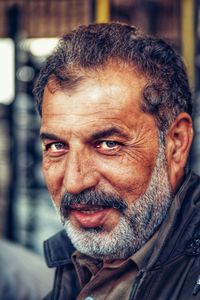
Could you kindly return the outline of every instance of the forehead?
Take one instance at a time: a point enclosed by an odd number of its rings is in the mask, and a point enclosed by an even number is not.
[[[74,90],[58,90],[52,94],[46,86],[44,94],[42,108],[42,122],[45,126],[55,122],[61,123],[65,121],[72,124],[74,121],[74,127],[79,120],[80,125],[83,122],[96,122],[104,120],[110,122],[110,120],[119,119],[121,123],[131,114],[136,118],[141,112],[140,107],[144,86],[147,84],[146,79],[129,68],[125,68],[114,65],[91,72],[90,72],[83,77],[85,78]]]
[[[53,108],[56,114],[56,106],[58,109],[61,103],[59,95],[65,95],[65,106],[72,110],[75,105],[77,111],[79,107],[81,111],[84,107],[99,109],[97,107],[104,107],[115,108],[125,106],[139,107],[140,105],[144,87],[146,83],[146,79],[137,73],[130,67],[125,67],[118,65],[108,65],[107,67],[86,73],[83,75],[84,80],[81,80],[80,84],[73,89],[68,89],[58,90],[53,92],[46,86],[44,93],[42,109],[42,115],[49,109]]]

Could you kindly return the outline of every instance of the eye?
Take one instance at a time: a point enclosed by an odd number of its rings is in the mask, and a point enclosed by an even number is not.
[[[66,153],[67,149],[67,145],[66,147],[65,143],[61,142],[52,142],[54,143],[50,143],[44,146],[44,150],[47,151],[50,155],[54,156],[58,156],[63,154]]]
[[[64,144],[60,142],[55,142],[57,143],[52,143],[49,148],[50,150],[51,148],[51,151],[55,152],[63,149],[64,148]]]
[[[114,141],[104,141],[102,142],[101,142],[100,146],[103,148],[108,149],[112,149],[116,147],[117,145],[118,147],[118,143]]]
[[[121,145],[119,142],[113,141],[111,141],[107,140],[109,141],[104,141],[98,142],[97,147],[96,145],[97,149],[101,152],[108,153],[112,154],[113,152],[114,151],[119,150],[119,149]]]

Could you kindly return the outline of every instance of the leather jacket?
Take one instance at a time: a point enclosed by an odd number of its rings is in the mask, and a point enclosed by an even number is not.
[[[153,252],[145,269],[139,271],[135,281],[133,285],[129,300],[195,300],[200,299],[200,178],[192,172],[190,172],[177,193],[172,203],[169,213],[160,228]],[[58,300],[75,300],[80,290],[77,277],[70,257],[74,250],[72,245],[65,232],[66,231],[62,231],[44,243],[44,247],[47,265],[56,268],[55,278],[53,290],[45,299]],[[109,300],[109,296],[105,299]]]

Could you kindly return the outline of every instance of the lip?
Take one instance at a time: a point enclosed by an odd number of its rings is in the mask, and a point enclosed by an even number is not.
[[[72,217],[76,220],[81,227],[88,228],[96,228],[102,226],[105,222],[109,215],[113,209],[113,208],[104,207],[100,206],[90,206],[78,205],[74,205],[76,206],[71,206],[70,215]]]

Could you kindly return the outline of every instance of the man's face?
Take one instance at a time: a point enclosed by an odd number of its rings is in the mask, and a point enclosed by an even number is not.
[[[41,136],[43,147],[43,171],[48,188],[56,207],[61,211],[61,216],[69,236],[77,249],[84,253],[97,257],[116,258],[123,258],[133,253],[149,239],[163,219],[170,204],[170,190],[168,182],[166,162],[164,151],[159,142],[159,134],[153,117],[141,111],[140,106],[143,88],[146,83],[145,79],[129,70],[113,66],[93,74],[82,82],[76,89],[71,92],[58,91],[52,94],[46,87],[43,100]]]

